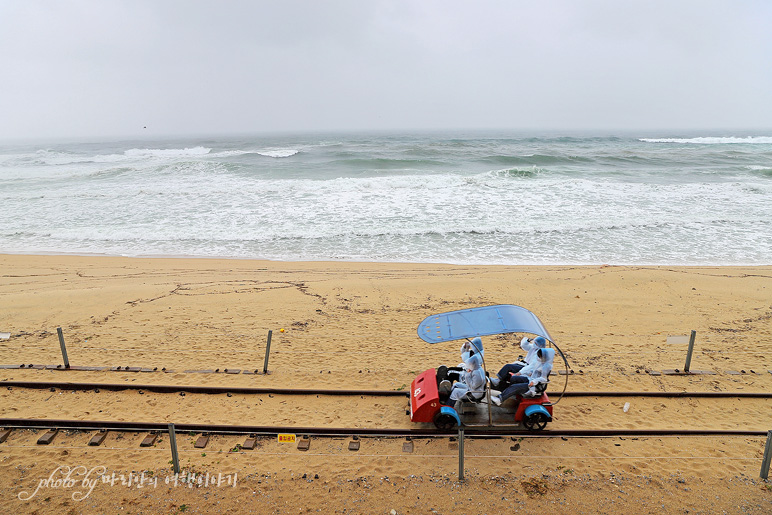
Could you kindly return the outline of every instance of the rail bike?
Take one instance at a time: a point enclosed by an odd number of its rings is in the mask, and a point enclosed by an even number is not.
[[[529,396],[519,393],[496,406],[491,401],[493,388],[485,364],[484,352],[479,352],[485,378],[484,397],[475,400],[472,395],[454,402],[441,394],[440,385],[445,376],[439,372],[441,368],[425,370],[411,382],[409,414],[412,422],[423,423],[433,423],[438,429],[449,430],[461,425],[478,428],[519,426],[531,431],[543,430],[553,418],[553,407],[562,397],[566,390],[569,371],[568,361],[537,316],[526,308],[514,305],[492,305],[437,314],[426,317],[417,328],[418,337],[430,344],[462,340],[472,342],[471,338],[512,333],[529,334],[545,338],[550,346],[556,350],[565,365],[565,385],[557,400],[552,402],[546,392],[547,382]]]

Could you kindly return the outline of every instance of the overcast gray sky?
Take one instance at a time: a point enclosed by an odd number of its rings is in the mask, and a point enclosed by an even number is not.
[[[229,0],[0,0],[0,139],[31,137],[133,136],[281,131],[457,128],[580,129],[772,128],[772,2],[765,0],[460,1],[456,0]]]

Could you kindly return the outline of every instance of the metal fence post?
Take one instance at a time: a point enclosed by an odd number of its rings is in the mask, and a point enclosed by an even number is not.
[[[463,427],[459,424],[458,433],[458,437],[459,459],[459,481],[462,482],[464,481],[464,431]]]
[[[271,342],[272,336],[272,330],[269,330],[268,333],[266,349],[265,354],[264,365],[263,372],[264,374],[268,372],[268,365],[270,349]]]
[[[763,479],[768,479],[769,476],[770,466],[772,459],[772,429],[767,434],[767,438],[764,453],[761,469],[760,476]]]
[[[693,350],[696,336],[696,331],[692,329],[690,336],[689,344],[687,354],[684,370],[685,372],[689,372],[692,355]]]
[[[176,441],[176,437],[174,424],[169,422],[168,427],[172,455],[173,469],[175,474],[179,474],[180,470],[178,457],[178,453]]]
[[[69,370],[70,366],[67,354],[66,347],[61,327],[58,327],[57,330],[60,346],[65,368]]]

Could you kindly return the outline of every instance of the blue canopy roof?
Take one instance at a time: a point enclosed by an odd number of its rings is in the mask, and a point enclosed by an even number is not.
[[[435,343],[495,334],[519,332],[533,334],[544,337],[551,341],[551,337],[537,316],[525,308],[514,305],[494,305],[449,312],[429,316],[419,324],[417,331],[419,337],[429,343]]]

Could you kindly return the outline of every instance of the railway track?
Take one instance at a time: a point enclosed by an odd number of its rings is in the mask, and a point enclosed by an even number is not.
[[[406,429],[370,428],[292,427],[207,424],[188,424],[175,424],[175,432],[244,435],[274,435],[287,433],[322,437],[355,436],[426,437],[445,437],[457,434],[457,430],[442,431],[435,428],[414,428]],[[638,429],[553,430],[544,430],[536,433],[514,427],[500,427],[485,428],[473,427],[464,427],[464,434],[468,437],[488,437],[521,436],[553,438],[558,437],[620,437],[697,436],[766,436],[768,431],[739,430],[668,429],[670,430]],[[101,421],[7,418],[0,418],[0,427],[11,429],[50,429],[86,431],[161,432],[168,432],[168,423],[112,421]]]
[[[394,428],[397,417],[388,422],[381,421],[370,424],[363,418],[357,422],[366,427],[333,427],[333,418],[326,424],[320,420],[308,420],[313,423],[305,426],[292,426],[292,418],[278,417],[264,425],[240,425],[224,424],[228,419],[203,419],[192,412],[172,414],[170,409],[166,418],[175,418],[185,423],[175,424],[176,430],[181,432],[215,434],[266,435],[289,433],[321,437],[344,436],[430,437],[447,437],[456,434],[456,429],[444,431],[431,427]],[[132,391],[168,394],[284,396],[301,396],[386,397],[408,399],[409,391],[399,390],[294,389],[212,386],[93,383],[4,381],[0,385],[7,387],[6,399],[13,400],[14,391],[67,391],[71,392]],[[530,436],[535,437],[612,437],[705,436],[721,437],[736,436],[765,436],[767,432],[756,425],[754,430],[725,428],[685,429],[689,421],[687,415],[682,423],[674,422],[676,429],[624,428],[552,429],[534,433],[514,424],[498,425],[491,427],[465,426],[465,435],[472,437]],[[168,422],[128,422],[124,420],[83,420],[72,418],[80,415],[59,410],[49,413],[54,416],[49,418],[39,410],[20,414],[29,418],[0,418],[0,428],[52,429],[86,431],[163,432],[168,430]],[[585,398],[618,398],[723,399],[772,399],[772,392],[685,392],[576,391],[564,393],[566,397]],[[102,409],[101,402],[92,397],[92,405]],[[135,404],[142,409],[146,409],[147,404]],[[359,405],[368,403],[357,398]],[[113,408],[111,414],[115,414],[117,408]],[[270,409],[277,409],[276,403]]]
[[[205,394],[228,394],[319,395],[342,396],[366,396],[409,397],[408,390],[358,390],[336,389],[299,389],[209,386],[97,383],[51,382],[2,381],[0,385],[8,388],[37,389],[55,389],[77,391],[92,391],[96,390],[115,391],[133,390],[160,393],[176,393],[181,392]],[[666,392],[655,391],[566,391],[564,397],[645,397],[680,398],[772,398],[772,392],[699,392],[677,391]]]

